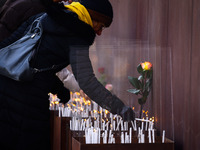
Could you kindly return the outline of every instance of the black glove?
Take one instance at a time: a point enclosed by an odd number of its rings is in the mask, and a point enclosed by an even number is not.
[[[131,108],[127,106],[123,106],[122,111],[121,109],[120,115],[124,121],[128,121],[128,122],[136,120],[135,119],[135,113]]]

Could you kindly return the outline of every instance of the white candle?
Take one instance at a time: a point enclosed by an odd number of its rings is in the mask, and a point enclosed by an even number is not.
[[[102,129],[105,130],[105,122],[104,120]]]
[[[142,120],[141,129],[142,131],[144,127],[144,122]]]
[[[105,133],[103,131],[102,135],[103,141],[103,145],[104,143],[104,139]]]
[[[151,122],[149,120],[136,118],[134,119],[138,121]]]
[[[162,139],[162,143],[166,142],[165,141],[165,130],[163,130]]]
[[[91,132],[92,138],[91,139],[91,143],[94,144],[96,139],[95,138],[95,131],[92,130]]]
[[[85,143],[88,144],[88,130],[86,128],[85,133]]]
[[[151,131],[152,130],[148,129],[148,133],[149,143],[151,143]]]
[[[147,121],[146,122],[145,131],[147,131],[148,123]],[[146,120],[149,120],[148,119],[148,117],[146,117]]]
[[[100,145],[100,135],[101,133],[100,128],[98,128],[98,142]]]
[[[113,114],[111,112],[110,115],[111,123],[113,120]]]
[[[129,133],[130,138],[129,143],[132,143],[132,128],[130,126]]]
[[[113,122],[113,130],[115,131],[116,130],[115,125],[115,119]]]
[[[89,143],[92,143],[93,137],[93,133],[92,135],[93,131],[93,128],[89,128],[88,132],[89,130]]]
[[[129,137],[126,131],[125,133],[125,143],[129,143]]]
[[[101,124],[100,127],[102,131],[103,129],[103,120],[101,118]]]
[[[145,143],[145,136],[142,132],[141,137],[141,143]]]
[[[96,130],[92,133],[96,136],[94,136],[95,138],[94,142],[95,142],[96,145],[98,142],[98,130]]]
[[[107,130],[105,130],[104,142],[106,145],[107,141]]]
[[[112,142],[112,134],[111,130],[109,130],[109,134],[108,143],[111,144]]]
[[[59,110],[59,117],[61,117],[61,108],[60,106],[58,112]]]
[[[126,130],[128,130],[128,122],[126,122]]]
[[[134,131],[137,131],[136,119],[135,121],[134,119],[134,128],[135,126]]]
[[[113,135],[112,133],[111,142],[111,143],[115,143],[115,137],[114,139]]]
[[[135,127],[134,126],[133,121],[131,121],[132,128],[134,129]]]
[[[155,142],[155,132],[153,128],[152,133],[152,140],[154,144]]]
[[[72,121],[70,119],[70,130],[72,130]]]
[[[141,131],[139,126],[138,129],[138,143],[141,143]]]
[[[124,143],[124,134],[125,133],[121,132],[121,143]]]

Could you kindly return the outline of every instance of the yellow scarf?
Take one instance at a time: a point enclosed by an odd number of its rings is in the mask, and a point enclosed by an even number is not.
[[[69,5],[65,5],[66,8],[71,11],[77,14],[79,19],[84,22],[88,24],[92,27],[93,27],[93,25],[90,15],[85,7],[78,2],[73,2]]]

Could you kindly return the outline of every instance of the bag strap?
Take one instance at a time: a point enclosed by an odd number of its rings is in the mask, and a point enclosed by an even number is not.
[[[59,68],[63,66],[67,66],[67,63],[61,63],[63,64],[55,65],[54,65],[50,67],[40,69],[34,68],[33,69],[34,73],[38,73],[45,72],[58,69]]]
[[[45,12],[44,14],[34,20],[30,27],[30,28],[27,33],[28,34],[34,34],[30,37],[33,38],[34,38],[37,33],[40,37],[42,35],[43,31],[43,30],[42,26],[41,21],[47,14]]]

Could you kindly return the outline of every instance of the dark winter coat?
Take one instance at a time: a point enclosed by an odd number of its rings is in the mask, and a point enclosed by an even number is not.
[[[42,2],[46,0],[7,0],[3,7],[0,10],[0,32],[1,30],[0,37],[0,41],[10,36],[21,24],[23,22],[29,18],[29,17],[45,11],[46,3]]]
[[[37,149],[49,150],[49,107],[48,94],[49,92],[58,93],[58,96],[66,102],[65,96],[68,94],[64,89],[63,84],[54,74],[60,70],[56,70],[46,73],[38,73],[32,82],[18,82],[2,76],[0,76],[0,145],[3,145],[9,147],[14,150]],[[66,65],[71,64],[72,70],[81,88],[91,99],[95,101],[104,108],[115,114],[120,113],[124,105],[121,100],[114,96],[99,83],[94,74],[89,57],[89,47],[93,42],[95,37],[95,33],[91,26],[79,20],[76,14],[66,10],[55,7],[52,7],[49,11],[47,16],[43,19],[42,24],[44,32],[38,53],[33,61],[31,61],[31,65],[37,68],[49,67],[53,65],[65,63]],[[10,43],[19,38],[26,29],[33,21],[34,17],[25,22],[11,37],[0,43],[0,48]]]
[[[1,8],[4,4],[6,1],[7,0],[1,0],[0,3],[0,10]]]

